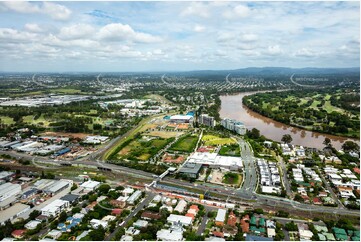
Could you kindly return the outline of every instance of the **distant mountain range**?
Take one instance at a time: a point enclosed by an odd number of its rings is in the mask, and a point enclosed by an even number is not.
[[[360,74],[360,67],[344,68],[311,68],[313,67],[305,68],[299,68],[277,67],[249,67],[247,68],[238,69],[232,70],[201,70],[197,71],[179,72],[180,73],[185,73],[198,75],[207,74],[214,74],[216,75],[221,74],[225,75],[229,74],[240,75],[248,74],[255,75],[290,75],[294,73],[299,74]]]

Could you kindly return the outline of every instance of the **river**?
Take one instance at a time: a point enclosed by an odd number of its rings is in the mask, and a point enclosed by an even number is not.
[[[247,108],[242,102],[243,97],[249,95],[257,93],[258,92],[246,92],[233,95],[228,95],[220,96],[221,102],[221,107],[220,114],[221,118],[228,118],[235,119],[244,123],[247,129],[257,128],[261,134],[270,139],[280,142],[283,135],[286,134],[290,134],[293,139],[292,144],[321,149],[324,147],[323,142],[326,137],[330,138],[333,146],[337,149],[340,149],[343,143],[347,140],[351,140],[359,144],[359,140],[351,139],[343,137],[309,131],[294,127],[284,124],[263,116]]]

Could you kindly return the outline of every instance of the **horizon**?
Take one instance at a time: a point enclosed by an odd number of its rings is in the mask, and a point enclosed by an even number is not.
[[[77,72],[177,72],[233,70],[247,68],[283,67],[290,68],[360,68],[360,2],[195,2],[70,2],[0,2],[0,52],[3,57],[0,61],[0,72],[39,72],[54,73]]]

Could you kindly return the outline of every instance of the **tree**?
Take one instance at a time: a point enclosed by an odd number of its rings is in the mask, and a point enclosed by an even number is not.
[[[97,190],[100,194],[107,194],[110,189],[111,188],[109,184],[103,184],[99,186]]]
[[[331,146],[332,146],[330,138],[326,137],[323,143],[324,145],[328,147]]]
[[[298,229],[297,225],[292,221],[290,222],[285,224],[285,228],[289,231],[297,231]]]
[[[41,212],[37,210],[33,210],[29,215],[30,220],[33,220],[41,214]]]
[[[59,221],[61,222],[65,222],[67,217],[67,213],[64,211],[60,213],[59,217]]]
[[[71,188],[71,192],[72,191],[78,188],[77,184],[75,183],[74,182]]]
[[[291,135],[289,134],[285,134],[284,136],[283,134],[281,141],[288,144],[292,142],[292,140],[293,140]]]
[[[350,141],[346,141],[342,146],[342,149],[345,151],[359,151],[360,148],[358,144],[354,142]]]

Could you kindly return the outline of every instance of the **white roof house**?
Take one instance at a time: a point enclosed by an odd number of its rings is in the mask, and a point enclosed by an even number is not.
[[[27,229],[31,230],[36,228],[38,224],[42,224],[41,223],[40,221],[32,220],[30,221],[27,223],[26,223],[24,227]]]
[[[126,188],[122,191],[122,194],[125,196],[130,196],[134,191],[134,189],[129,187],[128,187]]]
[[[167,219],[168,222],[176,224],[177,223],[179,223],[183,225],[184,226],[188,226],[192,224],[192,218],[190,217],[180,215],[170,214],[170,215]]]
[[[168,229],[162,229],[157,232],[157,240],[166,241],[182,241],[183,239],[183,232],[181,231],[176,231]]]
[[[130,204],[134,204],[135,201],[141,197],[142,193],[140,190],[138,190],[132,194],[127,200],[128,203]]]
[[[222,222],[222,224],[225,220],[226,215],[227,211],[224,209],[218,209],[216,218],[215,219],[216,222]]]
[[[100,226],[103,226],[103,228],[107,228],[108,224],[108,222],[96,219],[92,219],[91,221],[90,219],[90,225],[95,229],[96,229]]]
[[[184,212],[185,209],[187,205],[187,202],[185,200],[181,199],[178,203],[174,210],[174,211],[178,211],[180,213]]]
[[[276,233],[274,228],[267,228],[267,233],[268,237],[272,237],[276,236]]]
[[[306,230],[300,229],[299,230],[300,239],[310,240],[312,238],[313,234],[310,230]]]

